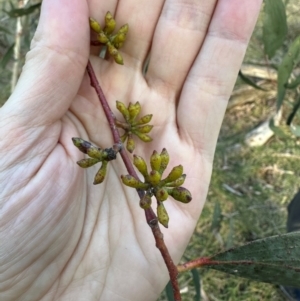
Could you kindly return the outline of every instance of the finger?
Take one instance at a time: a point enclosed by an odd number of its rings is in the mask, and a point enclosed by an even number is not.
[[[256,22],[262,0],[219,0],[204,43],[194,65],[189,73],[181,94],[177,118],[180,131],[181,137],[193,145],[198,149],[204,150],[213,155],[219,131],[224,113],[246,50],[248,42]]]
[[[155,31],[151,53],[150,63],[146,78],[149,85],[153,88],[161,89],[166,89],[177,92],[181,90],[183,83],[204,39],[214,8],[216,0],[167,0],[163,8],[162,13]]]
[[[33,40],[31,49],[26,57],[26,62],[15,90],[3,109],[8,114],[11,112],[18,117],[18,121],[28,127],[53,123],[64,115],[77,91],[83,77],[89,54],[89,41],[88,6],[86,1],[78,0],[44,0],[42,4],[40,20],[38,27]]]
[[[126,38],[126,42],[122,48],[121,51],[126,66],[141,68],[148,54],[151,44],[155,27],[163,6],[164,0],[142,0],[138,1],[134,0],[129,0],[125,1],[120,1],[117,8],[116,19],[120,26],[127,23],[129,24],[129,31]]]

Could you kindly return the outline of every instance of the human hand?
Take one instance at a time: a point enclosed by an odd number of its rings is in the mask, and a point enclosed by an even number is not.
[[[165,202],[170,218],[169,229],[163,229],[165,240],[174,261],[179,262],[202,210],[209,184],[215,147],[223,115],[259,11],[261,0],[245,0],[173,1],[126,0],[122,1],[44,0],[38,29],[17,87],[0,112],[1,162],[0,219],[0,275],[0,299],[4,301],[13,300],[155,300],[168,281],[168,273],[138,203],[136,191],[121,185],[120,174],[127,174],[120,158],[110,163],[104,184],[92,186],[97,167],[83,170],[75,164],[83,156],[72,144],[71,137],[79,137],[104,147],[110,147],[113,143],[110,131],[98,99],[85,73],[89,52],[89,16],[101,21],[108,10],[114,15],[119,25],[129,23],[128,39],[121,51],[125,62],[124,67],[92,55],[91,60],[107,99],[113,108],[117,99],[125,103],[140,101],[145,114],[154,113],[152,136],[155,140],[149,144],[139,143],[134,153],[148,159],[152,151],[166,147],[170,155],[170,167],[183,163],[187,178],[184,186],[192,192],[193,198],[191,203],[183,205],[171,199]],[[151,47],[151,58],[147,74],[143,76],[142,69]],[[99,49],[93,48],[91,53],[97,53]]]

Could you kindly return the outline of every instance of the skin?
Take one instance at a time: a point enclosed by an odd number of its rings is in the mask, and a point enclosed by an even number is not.
[[[135,153],[147,159],[154,149],[160,152],[163,147],[167,148],[171,158],[167,173],[174,165],[183,164],[187,179],[184,186],[192,192],[193,200],[188,204],[182,204],[170,199],[164,203],[170,217],[169,229],[163,229],[165,241],[175,262],[179,262],[191,236],[204,204],[209,184],[215,147],[224,112],[260,8],[261,0],[139,0],[106,1],[90,0],[44,0],[39,25],[16,89],[4,106],[0,110],[0,217],[0,297],[1,301],[68,300],[155,300],[168,282],[168,273],[138,203],[136,191],[121,184],[120,175],[127,174],[120,158],[109,164],[105,182],[97,186],[91,185],[98,167],[83,170],[75,164],[84,156],[72,144],[71,137],[80,137],[103,147],[109,147],[114,143],[100,104],[85,72],[89,55],[99,53],[99,48],[89,49],[89,15],[101,22],[108,10],[116,17],[118,27],[129,22],[130,29],[127,41],[122,49],[125,65],[120,67],[111,60],[103,60],[94,55],[90,57],[106,97],[114,110],[116,99],[126,103],[139,101],[142,106],[142,115],[153,113],[153,143],[138,143]],[[151,59],[147,74],[143,76],[142,67],[151,49]]]

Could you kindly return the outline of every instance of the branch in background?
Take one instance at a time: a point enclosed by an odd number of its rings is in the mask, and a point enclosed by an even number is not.
[[[145,210],[145,214],[146,220],[152,231],[156,244],[156,246],[160,251],[169,272],[171,283],[173,288],[174,296],[175,301],[181,301],[180,291],[177,279],[178,273],[177,268],[172,259],[166,246],[164,242],[163,235],[159,227],[158,220],[152,208],[150,208]],[[115,117],[109,106],[107,101],[97,79],[91,63],[89,60],[87,67],[87,71],[90,78],[91,84],[94,88],[97,94],[107,119],[112,132],[113,138],[115,144],[122,144],[119,133],[115,125]],[[121,156],[129,174],[138,179],[138,175],[136,173],[132,164],[124,147],[123,146],[120,152]],[[144,195],[144,190],[137,190],[140,200]]]
[[[19,62],[21,54],[21,38],[23,34],[23,29],[21,19],[23,17],[18,17],[16,23],[15,39],[14,50],[14,63],[12,71],[11,86],[11,93],[12,93],[16,85],[19,75]],[[19,9],[23,8],[27,4],[29,0],[19,0],[18,3],[18,7]]]

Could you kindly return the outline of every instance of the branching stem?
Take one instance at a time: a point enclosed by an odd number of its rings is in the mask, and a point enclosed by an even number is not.
[[[172,259],[166,246],[164,242],[163,235],[161,231],[159,226],[157,217],[151,207],[145,210],[145,214],[146,220],[151,229],[156,242],[156,246],[160,251],[169,272],[171,283],[173,288],[174,296],[175,301],[181,301],[181,298],[177,279],[178,273],[177,268]],[[122,144],[118,130],[115,125],[115,117],[109,106],[104,94],[96,77],[94,70],[90,61],[88,61],[87,70],[91,82],[91,86],[94,87],[104,111],[112,133],[114,142],[116,144]],[[123,161],[127,169],[128,173],[138,179],[138,175],[135,171],[133,166],[124,147],[123,146],[120,152]],[[140,200],[144,195],[144,190],[137,190]]]

